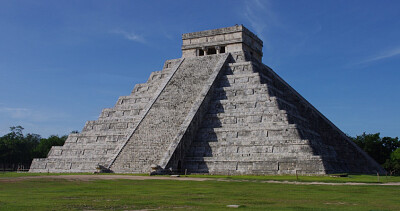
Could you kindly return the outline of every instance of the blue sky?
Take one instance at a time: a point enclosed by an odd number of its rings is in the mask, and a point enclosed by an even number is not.
[[[95,120],[103,108],[113,107],[119,96],[129,95],[135,84],[145,82],[152,71],[162,70],[163,61],[180,57],[181,34],[191,32],[242,24],[258,35],[264,42],[264,53],[263,62],[274,69],[277,73],[344,132],[351,135],[380,132],[384,136],[400,136],[400,1],[342,1],[338,0],[272,1],[253,0],[199,1],[44,1],[38,0],[14,1],[0,0],[0,135],[7,133],[10,126],[23,125],[25,132],[38,133],[45,137],[54,134],[64,135],[74,130],[80,131],[87,120]]]

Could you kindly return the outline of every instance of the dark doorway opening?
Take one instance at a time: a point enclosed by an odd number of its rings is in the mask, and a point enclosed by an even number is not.
[[[207,55],[217,54],[215,53],[217,53],[215,48],[208,48],[207,51]]]
[[[199,56],[204,56],[204,50],[200,49],[199,50]]]

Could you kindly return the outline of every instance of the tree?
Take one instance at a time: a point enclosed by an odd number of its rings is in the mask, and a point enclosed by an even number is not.
[[[12,166],[14,168],[20,164],[29,165],[31,162],[33,154],[33,150],[39,142],[40,136],[36,134],[29,134],[25,137],[23,134],[23,127],[19,126],[10,127],[11,132],[7,134],[0,138],[0,161],[3,165]]]
[[[52,146],[62,146],[65,142],[68,136],[65,135],[60,137],[56,135],[53,135],[46,139],[42,138],[39,143],[35,150],[35,157],[38,158],[46,158]]]
[[[68,136],[61,136],[61,137],[54,135],[46,139],[37,134],[29,133],[24,137],[23,130],[24,128],[20,126],[14,126],[10,128],[10,133],[0,137],[0,166],[3,166],[3,168],[13,168],[14,170],[20,165],[29,166],[33,158],[38,157],[46,157],[49,151],[52,146],[59,146],[63,145]]]
[[[388,170],[391,176],[392,175],[400,175],[400,148],[397,148],[396,150],[391,153],[390,158],[391,159],[387,159],[387,161],[383,164],[384,168]]]
[[[380,133],[371,134],[367,134],[364,132],[363,134],[354,138],[353,139],[354,142],[381,165],[385,163],[387,159],[389,159],[393,151],[400,147],[400,143],[398,137],[395,138],[387,137],[380,138]]]
[[[22,139],[23,137],[23,132],[21,132],[25,129],[21,126],[13,126],[11,127],[10,128],[11,132],[7,135],[9,135],[8,137],[12,139]]]

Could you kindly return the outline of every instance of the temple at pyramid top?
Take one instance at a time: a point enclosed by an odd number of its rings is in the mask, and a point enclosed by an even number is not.
[[[182,47],[182,57],[192,57],[216,54],[225,53],[230,53],[244,51],[242,52],[247,52],[255,59],[261,62],[263,54],[262,52],[263,42],[254,34],[242,25],[235,25],[235,26],[210,30],[208,30],[190,33],[186,33],[182,35],[183,44]]]

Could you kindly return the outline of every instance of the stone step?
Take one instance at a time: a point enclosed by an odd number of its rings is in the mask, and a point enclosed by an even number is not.
[[[303,127],[308,124],[307,120],[299,116],[294,116],[290,114],[284,113],[280,113],[276,112],[276,113],[264,111],[250,110],[246,112],[237,112],[215,113],[210,113],[205,116],[202,123],[201,128],[216,128],[229,126],[234,125],[247,126],[245,125],[252,126],[258,126],[256,125],[268,127],[272,125],[279,125],[296,124],[303,125]]]
[[[217,92],[225,92],[230,91],[243,90],[252,89],[261,90],[265,91],[263,93],[268,90],[267,89],[268,85],[266,84],[260,84],[254,83],[256,84],[237,84],[234,86],[217,87],[214,91]]]
[[[136,96],[137,95],[123,96],[119,97],[116,104],[119,105],[127,104],[142,103],[147,103],[152,100],[153,96],[154,95],[146,94],[147,95],[143,94],[144,95]]]
[[[227,118],[237,118],[235,119],[242,118],[254,119],[248,121],[263,122],[281,122],[279,121],[288,122],[290,118],[291,119],[299,119],[295,122],[290,124],[293,124],[299,122],[300,122],[304,124],[309,121],[308,120],[300,116],[289,113],[288,113],[284,110],[280,110],[280,112],[261,111],[259,110],[250,110],[242,112],[244,111],[218,113],[209,113],[204,116],[204,120],[202,121],[209,121],[209,119],[222,120],[220,119]]]
[[[244,99],[237,99],[215,100],[211,101],[210,105],[210,109],[209,113],[213,113],[236,112],[244,112],[250,110],[264,111],[273,112],[277,112],[280,110],[285,110],[289,113],[295,115],[299,115],[296,107],[286,101],[279,98],[273,97],[268,97],[264,95],[254,96],[249,96]]]
[[[115,144],[118,144],[118,140],[117,142],[110,142],[112,143],[106,142],[92,142],[90,143],[80,142],[72,144],[68,144],[63,146],[54,146],[56,147],[55,149],[69,150],[70,149],[82,150],[87,149],[107,149],[111,150],[115,149]],[[122,141],[121,139],[120,142]]]
[[[241,85],[250,83],[251,84],[255,84],[260,83],[260,78],[259,73],[249,73],[247,74],[229,75],[222,75],[219,81],[218,82],[218,87],[227,87],[237,85]]]
[[[144,109],[148,103],[149,102],[142,103],[144,102],[137,102],[139,103],[127,104],[126,105],[124,104],[121,105],[117,104],[115,105],[114,109],[119,110],[129,110]]]
[[[117,115],[120,114],[123,116],[117,117],[118,116],[111,117],[113,116],[107,117],[100,117],[96,120],[94,121],[101,121],[99,122],[105,121],[109,121],[120,120],[122,122],[137,122],[139,118],[140,120],[140,115],[136,113],[137,112],[135,111],[126,111],[123,113],[124,111],[118,111],[118,113],[115,114]],[[133,115],[130,114],[130,112],[135,112]]]
[[[249,58],[246,57],[244,53],[245,52],[232,52],[231,55],[234,61],[235,62],[237,63],[249,61]]]
[[[310,141],[307,139],[275,139],[260,137],[259,139],[249,138],[235,138],[223,139],[216,141],[205,141],[197,140],[193,142],[192,141],[191,147],[201,147],[212,146],[210,147],[217,146],[230,146],[228,145],[237,146],[271,146],[278,145],[276,146],[285,145],[310,145]]]
[[[176,64],[180,62],[181,59],[172,59],[170,60],[166,60],[164,63],[162,72],[163,71],[168,71],[172,70],[172,69]]]
[[[242,84],[239,86],[221,87],[216,89],[214,93],[214,100],[234,99],[232,98],[239,99],[243,98],[242,99],[246,98],[250,96],[260,96],[264,95],[266,97],[276,97],[282,99],[284,95],[280,91],[275,89],[274,87],[263,84],[256,84],[252,86],[250,85],[247,87]]]
[[[228,64],[227,66],[231,68],[233,67],[242,66],[248,66],[248,65],[252,66],[252,62],[248,61],[243,61],[239,62],[229,63]]]
[[[224,160],[202,160],[191,162],[186,163],[185,167],[189,173],[226,174],[238,175],[239,174],[255,174],[253,175],[262,174],[311,174],[325,174],[324,167],[323,163],[321,159],[317,157],[304,160],[297,160],[294,158],[285,158],[287,159],[282,161],[274,160],[252,160],[246,161]]]
[[[227,132],[227,131],[222,132],[216,131],[210,133],[207,135],[200,135],[198,134],[195,138],[193,142],[193,147],[197,144],[202,145],[206,145],[209,143],[227,142],[226,141],[232,142],[232,144],[238,144],[242,142],[246,144],[257,144],[261,143],[276,144],[310,144],[306,141],[310,139],[303,139],[303,137],[295,138],[291,137],[269,136],[265,135],[269,132],[257,131],[241,131],[240,135],[237,131],[231,131]],[[205,128],[201,130],[206,130]]]
[[[131,93],[131,95],[140,94],[154,93],[158,88],[158,86],[160,83],[151,84],[147,83],[143,83],[139,84],[136,84],[134,88]]]
[[[297,126],[293,124],[287,125],[277,125],[268,127],[264,126],[235,126],[216,128],[200,128],[195,139],[196,141],[200,140],[201,141],[215,141],[223,139],[240,138],[259,138],[261,137],[266,140],[271,139],[283,139],[281,140],[290,139],[301,139],[301,135],[298,132]]]
[[[109,134],[105,135],[81,135],[67,138],[66,143],[73,143],[73,145],[80,144],[92,144],[108,143],[113,144],[121,141],[126,138],[126,135],[112,135]]]
[[[251,63],[252,62],[240,62],[236,63],[229,63],[224,72],[225,73],[232,75],[249,74],[250,74],[255,72]]]
[[[205,120],[203,124],[202,123],[201,128],[219,128],[240,127],[246,127],[244,126],[253,127],[262,127],[269,128],[274,129],[272,128],[277,128],[277,126],[284,126],[289,124],[289,122],[284,120],[276,121],[272,121],[268,120],[266,121],[262,121],[263,116],[248,116],[246,117],[231,117],[221,118],[209,119]]]
[[[126,116],[122,118],[117,118],[103,119],[93,120],[87,121],[87,124],[101,124],[118,123],[130,123],[135,122],[138,118],[138,116]]]
[[[147,81],[148,84],[151,84],[160,83],[161,80],[163,80],[171,74],[172,72],[171,73],[172,68],[166,68],[160,71],[156,71],[152,72]]]
[[[98,148],[94,148],[92,149],[64,149],[56,151],[54,151],[50,154],[49,154],[48,158],[63,158],[61,159],[68,158],[77,158],[75,159],[84,158],[93,158],[106,159],[103,161],[105,161],[115,153],[115,149],[111,149],[103,148],[104,149]]]
[[[279,88],[274,86],[275,85],[274,80],[274,79],[270,77],[263,72],[258,72],[260,77],[260,82],[263,84],[270,84],[270,85],[275,87],[277,90],[284,91]]]
[[[127,131],[126,130],[120,131],[95,131],[92,130],[88,131],[83,131],[79,134],[82,136],[89,137],[106,136],[123,136],[127,135]]]
[[[92,124],[85,125],[85,126],[82,131],[83,132],[88,132],[92,133],[96,131],[100,131],[107,132],[107,133],[111,131],[118,132],[127,132],[127,129],[131,129],[132,128],[137,124],[133,122],[130,123],[112,123],[102,124],[98,124],[90,125]]]
[[[95,155],[100,157],[104,156],[108,153],[117,151],[116,150],[116,145],[103,143],[105,144],[99,144],[96,143],[92,144],[71,144],[66,146],[60,147],[55,147],[51,149],[49,153],[49,157],[54,156],[63,156],[66,154],[70,154],[72,150],[74,155],[77,153],[74,152],[82,152],[77,154],[81,154],[82,154],[87,151],[88,152],[96,152]]]
[[[273,87],[274,87],[275,91],[283,92],[287,89],[281,84],[278,84],[274,83],[274,76],[266,73],[265,71],[257,72],[256,69],[252,64],[252,66],[248,68],[244,68],[243,65],[239,64],[238,71],[236,71],[236,73],[229,68],[225,71],[226,76],[222,78],[221,82],[219,83],[223,86],[232,86],[236,84],[242,84],[248,82],[252,82],[248,84],[250,84],[256,82],[263,84],[267,84]],[[275,85],[279,85],[279,87],[275,87]]]
[[[223,127],[223,123],[224,124],[249,123],[269,122],[267,123],[277,122],[275,123],[282,122],[288,124],[288,116],[284,113],[274,113],[262,111],[250,110],[251,111],[243,112],[221,113],[209,113],[204,117],[203,121],[203,125],[210,127]]]
[[[54,173],[75,172],[95,172],[96,168],[99,163],[98,159],[97,158],[93,159],[89,158],[85,159],[85,158],[76,159],[72,158],[58,159],[45,158],[41,159],[34,159],[31,166],[30,171],[31,172],[50,172]]]
[[[158,87],[164,79],[166,79],[171,73],[172,75],[173,66],[171,66],[169,67],[164,69],[160,71],[153,71],[150,75],[146,83],[144,83],[136,84],[133,90],[132,89],[132,93],[141,93],[144,91],[148,91],[152,92],[156,90],[157,89],[151,89],[154,87]]]
[[[215,91],[213,96],[213,100],[222,100],[241,99],[245,100],[248,99],[250,100],[256,98],[261,98],[268,99],[268,97],[269,97],[267,92],[261,93],[263,92],[257,91],[255,94],[254,89],[244,89],[242,90],[230,90],[224,91],[218,90],[220,91]]]
[[[295,154],[313,154],[313,149],[310,145],[306,144],[279,144],[265,143],[261,145],[247,145],[240,143],[238,145],[232,144],[228,145],[229,142],[208,142],[208,144],[204,144],[204,146],[192,146],[188,151],[186,155],[190,157],[191,156],[206,157],[225,157],[250,156],[254,157],[263,156],[268,156],[272,153]],[[205,142],[199,142],[202,143],[207,143]]]
[[[268,106],[275,110],[274,111],[278,110],[277,105],[276,107],[276,102],[268,99],[267,97],[263,96],[257,97],[259,96],[257,96],[247,99],[238,99],[216,100],[212,100],[210,103],[210,109],[207,113],[215,113],[236,112],[244,112],[250,110],[256,110],[258,101],[262,106],[258,106],[258,110],[263,111],[261,110]]]
[[[119,118],[100,119],[91,121],[87,121],[84,127],[84,130],[87,131],[92,130],[96,130],[100,128],[104,128],[111,129],[115,128],[119,129],[124,128],[130,128],[139,121],[140,116],[136,115],[138,116],[132,117],[127,117],[119,119]]]
[[[310,154],[304,155],[293,153],[284,154],[282,153],[268,153],[268,155],[260,156],[259,157],[248,155],[250,154],[243,154],[243,156],[233,156],[228,158],[225,155],[220,157],[186,157],[185,160],[187,163],[192,162],[221,162],[225,161],[229,162],[233,161],[237,162],[241,162],[248,161],[246,162],[269,161],[275,162],[279,161],[281,162],[288,161],[296,161],[317,160],[321,160],[321,156],[317,155],[312,155]]]
[[[105,119],[122,118],[129,118],[134,117],[140,115],[143,110],[143,108],[128,109],[124,108],[122,107],[123,106],[119,107],[103,109],[99,117],[99,119]]]
[[[270,94],[271,90],[273,90],[283,96],[285,94],[271,85],[258,83],[252,84],[248,83],[250,84],[232,84],[231,86],[219,87],[215,89],[215,93],[222,92],[243,92],[247,94],[255,93]]]

